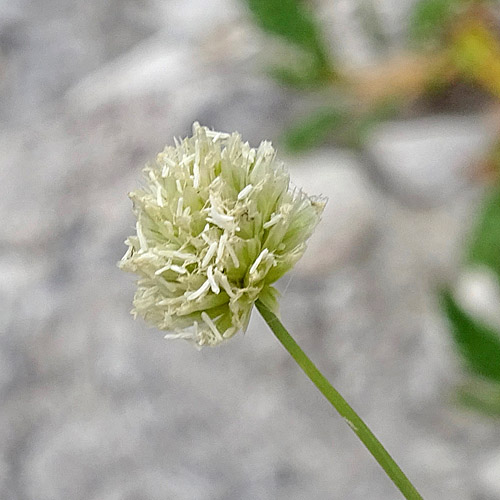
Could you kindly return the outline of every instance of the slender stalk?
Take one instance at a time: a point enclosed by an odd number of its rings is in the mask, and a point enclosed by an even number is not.
[[[338,412],[346,421],[349,426],[359,438],[384,470],[406,499],[413,500],[422,500],[422,497],[380,442],[363,421],[333,386],[327,380],[294,340],[279,320],[261,301],[257,300],[256,307],[275,335],[289,353],[309,378]]]

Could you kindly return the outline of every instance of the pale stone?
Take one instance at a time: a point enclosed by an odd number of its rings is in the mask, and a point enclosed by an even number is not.
[[[500,498],[500,454],[496,451],[488,456],[482,463],[478,472],[478,480],[482,493],[487,496],[483,498],[490,500],[496,500]]]
[[[366,142],[366,150],[375,163],[386,186],[400,197],[411,203],[439,203],[463,189],[474,175],[474,164],[484,158],[485,151],[492,145],[496,135],[496,129],[490,121],[484,117],[433,117],[414,120],[389,122],[378,125],[369,136]]]
[[[346,151],[320,150],[301,156],[286,159],[286,163],[290,168],[292,182],[307,193],[313,193],[327,197],[328,201],[320,223],[308,243],[307,251],[294,269],[296,273],[318,276],[328,273],[355,254],[359,254],[359,248],[363,246],[364,239],[368,236],[376,218],[374,193],[370,189],[366,179],[361,170],[359,162],[353,154]]]

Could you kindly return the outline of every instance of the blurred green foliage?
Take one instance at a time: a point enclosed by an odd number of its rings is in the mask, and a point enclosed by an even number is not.
[[[390,42],[380,20],[380,13],[373,0],[362,1],[357,12],[366,35],[369,36],[382,55],[386,51],[387,60],[380,63],[378,71],[353,73],[339,65],[335,57],[323,41],[320,25],[308,0],[244,0],[258,26],[267,33],[286,41],[286,49],[269,73],[281,84],[299,89],[313,91],[315,87],[321,87],[327,101],[317,110],[311,110],[310,116],[298,120],[283,134],[285,146],[292,152],[299,152],[319,145],[329,138],[347,147],[361,148],[367,133],[376,123],[396,115],[404,109],[410,109],[415,99],[432,96],[434,102],[456,83],[464,82],[500,98],[500,42],[495,28],[495,17],[490,7],[499,5],[499,0],[418,0],[411,11],[408,29],[408,47],[401,47],[402,61],[391,59]],[[407,52],[412,42],[418,42],[417,51]],[[388,105],[391,96],[399,96],[398,107],[392,102]],[[375,88],[376,92],[370,92],[370,88]]]
[[[313,112],[307,117],[290,127],[283,135],[283,141],[286,148],[291,152],[302,152],[322,144],[328,139],[332,139],[339,145],[352,148],[361,148],[366,136],[377,123],[395,116],[399,109],[399,99],[391,98],[376,102],[372,108],[364,110],[356,114],[352,106],[323,107]]]
[[[292,69],[282,68],[276,72],[277,76],[291,84],[297,84],[302,85],[306,80],[309,84],[313,82],[319,82],[331,78],[335,73],[325,45],[322,38],[318,23],[312,13],[301,0],[245,0],[257,24],[267,33],[278,36],[295,46],[310,57],[311,61],[309,70],[310,74],[305,76]]]
[[[296,124],[287,130],[284,135],[283,141],[287,149],[292,152],[299,152],[307,150],[324,142],[334,130],[343,127],[348,120],[349,115],[346,111],[332,108],[323,108],[316,111],[304,120]]]
[[[449,291],[442,292],[442,304],[444,309],[451,324],[452,333],[455,341],[469,369],[475,374],[500,383],[500,335],[494,330],[483,324],[477,320],[473,319],[459,307]]]
[[[500,384],[481,378],[475,378],[461,385],[457,394],[457,400],[462,405],[481,412],[489,416],[500,417]]]
[[[367,136],[376,125],[381,122],[395,117],[400,110],[401,104],[399,97],[394,96],[382,99],[374,103],[369,109],[365,110],[357,117],[353,120],[345,140],[345,144],[350,147],[357,148],[361,148]]]
[[[443,309],[450,323],[453,338],[465,363],[473,377],[459,389],[459,400],[464,404],[486,413],[500,415],[500,332],[468,314],[455,301],[450,291],[446,290],[441,296]],[[484,266],[493,271],[500,285],[500,186],[496,186],[486,199],[470,244],[467,260],[467,264]]]
[[[444,37],[446,30],[459,5],[465,3],[464,0],[420,0],[415,6],[410,18],[410,23],[409,27],[410,37],[418,42],[427,44],[439,41]]]
[[[316,65],[309,62],[302,65],[292,64],[273,67],[268,70],[270,76],[283,85],[300,89],[309,89],[323,85],[325,78],[325,73],[319,68]]]
[[[485,201],[483,209],[480,215],[478,224],[472,239],[468,255],[468,259],[469,263],[483,265],[494,271],[500,282],[500,187],[496,187]],[[498,363],[500,364],[500,357]]]

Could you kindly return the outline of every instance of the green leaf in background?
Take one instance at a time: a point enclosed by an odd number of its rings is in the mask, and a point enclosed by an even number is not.
[[[312,148],[324,142],[331,133],[346,123],[349,115],[345,112],[337,109],[327,108],[322,108],[303,121],[292,127],[285,132],[283,140],[286,148],[291,152],[301,152]]]
[[[500,187],[496,187],[494,191],[487,197],[482,213],[479,218],[479,223],[473,236],[468,255],[468,261],[473,264],[478,264],[487,266],[494,272],[500,281]]]
[[[500,337],[497,332],[472,318],[459,307],[449,291],[444,291],[441,296],[443,308],[450,322],[454,339],[469,369],[476,374],[496,382],[500,382]]]
[[[411,38],[419,42],[435,42],[442,38],[458,6],[464,2],[464,0],[421,0],[416,3],[410,19],[410,24],[409,29]]]
[[[467,381],[460,386],[458,390],[457,397],[458,402],[462,405],[481,412],[490,416],[500,416],[500,384],[488,380],[483,378],[476,377]]]
[[[345,145],[357,149],[362,147],[367,136],[376,125],[382,121],[394,118],[400,109],[401,101],[396,97],[390,97],[376,102],[372,107],[361,114],[351,119],[350,126],[344,139]]]
[[[315,65],[323,76],[327,77],[333,74],[327,51],[320,34],[320,30],[314,17],[301,0],[245,0],[252,13],[257,24],[265,31],[271,34],[279,36],[303,50],[315,59]]]
[[[279,83],[283,85],[294,87],[298,89],[310,89],[322,85],[325,81],[325,76],[321,69],[316,66],[306,63],[300,67],[296,64],[286,67],[284,66],[274,67],[269,70],[269,74]]]
[[[324,107],[314,112],[309,116],[288,129],[284,134],[283,141],[287,150],[293,153],[302,152],[322,144],[329,138],[344,146],[357,149],[361,148],[367,135],[375,125],[396,115],[399,109],[400,101],[396,98],[389,98],[379,102],[369,109],[357,114],[355,109],[351,109],[346,106],[342,107]]]

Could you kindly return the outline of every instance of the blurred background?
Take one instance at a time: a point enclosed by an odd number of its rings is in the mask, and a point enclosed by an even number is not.
[[[309,192],[329,196],[328,208],[307,252],[297,268],[279,283],[283,321],[305,350],[375,432],[426,499],[500,500],[500,17],[497,2],[482,0],[93,0],[0,0],[0,499],[12,500],[252,500],[399,499],[400,495],[362,445],[317,392],[255,313],[248,331],[219,348],[197,351],[185,342],[166,342],[161,334],[129,316],[135,279],[115,267],[125,250],[124,239],[135,231],[128,191],[138,185],[141,167],[176,136],[189,136],[193,120],[217,130],[238,131],[253,145],[270,138],[292,170],[292,180]]]

